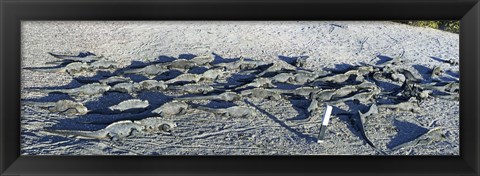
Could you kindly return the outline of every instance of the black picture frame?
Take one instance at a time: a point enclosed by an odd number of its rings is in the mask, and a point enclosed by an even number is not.
[[[479,137],[480,43],[480,4],[478,0],[303,0],[162,0],[158,1],[142,0],[117,0],[113,1],[101,0],[0,0],[1,45],[0,50],[0,91],[0,175],[103,175],[107,174],[118,175],[228,175],[388,175],[479,175],[479,141]],[[160,156],[156,157],[150,156],[20,156],[20,60],[21,56],[20,43],[20,24],[21,20],[461,20],[460,45],[460,72],[461,77],[460,96],[460,156]]]

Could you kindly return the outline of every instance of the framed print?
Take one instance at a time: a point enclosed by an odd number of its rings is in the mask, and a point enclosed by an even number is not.
[[[1,1],[1,8],[1,139],[1,175],[98,174],[164,175],[175,174],[193,175],[216,174],[316,175],[321,174],[355,175],[359,174],[400,175],[424,174],[439,175],[478,175],[478,83],[479,1],[363,1],[153,1],[68,1]]]

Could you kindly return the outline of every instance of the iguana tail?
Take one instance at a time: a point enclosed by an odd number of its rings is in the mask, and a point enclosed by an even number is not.
[[[27,101],[23,101],[21,102],[23,106],[24,105],[35,106],[41,107],[44,107],[55,106],[55,102],[41,102]]]
[[[192,97],[188,97],[175,98],[173,99],[183,101],[196,100],[205,100],[214,99],[214,98],[218,96],[216,95],[211,95],[209,96],[200,96]]]
[[[32,91],[43,93],[47,93],[45,94],[52,93],[66,93],[70,92],[64,89],[29,89]]]
[[[76,137],[94,139],[99,139],[106,138],[108,133],[102,130],[94,131],[83,131],[65,130],[42,130],[49,133],[51,133],[61,135],[69,137]]]
[[[34,71],[40,72],[51,73],[56,73],[65,71],[65,68],[64,67],[58,68],[39,68],[27,67],[29,68],[25,68],[23,69]]]
[[[192,107],[193,108],[208,112],[215,113],[222,113],[222,110],[220,109],[211,108],[202,106],[197,106],[191,105]]]

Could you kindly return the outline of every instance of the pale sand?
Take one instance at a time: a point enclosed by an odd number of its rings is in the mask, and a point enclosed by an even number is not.
[[[22,67],[49,66],[44,63],[57,60],[46,52],[68,52],[89,51],[117,61],[126,67],[133,61],[154,61],[162,56],[175,57],[188,57],[188,54],[199,55],[215,53],[224,58],[234,58],[243,57],[287,64],[278,58],[286,57],[309,56],[307,67],[315,70],[325,68],[342,68],[346,64],[355,65],[361,62],[373,64],[380,60],[377,55],[397,57],[403,54],[403,58],[407,61],[404,67],[409,67],[421,73],[434,66],[439,66],[456,71],[460,67],[438,62],[430,57],[459,60],[459,35],[428,28],[415,27],[389,22],[259,22],[178,22],[174,21],[160,22],[115,22],[23,21],[22,26]],[[191,116],[186,115],[170,118],[180,123],[175,136],[153,134],[142,137],[125,139],[117,143],[105,141],[79,139],[48,135],[38,132],[41,128],[55,126],[61,128],[91,130],[103,127],[96,125],[84,125],[76,123],[86,118],[64,119],[68,118],[28,107],[22,107],[22,154],[29,155],[225,155],[277,154],[284,155],[372,155],[379,154],[361,139],[345,117],[332,117],[324,143],[319,144],[309,141],[309,137],[316,137],[319,131],[321,111],[313,116],[316,123],[297,125],[284,120],[303,115],[293,107],[288,100],[276,102],[258,101],[251,101],[271,115],[262,115],[252,119],[228,119],[212,116],[207,113]],[[435,99],[431,99],[422,103],[423,113],[418,113],[385,111],[369,120],[367,131],[373,143],[386,152],[395,155],[459,155],[459,102]],[[43,94],[27,92],[24,87],[79,86],[68,74],[39,73],[23,70],[22,75],[22,99],[42,98]],[[411,138],[432,127],[448,127],[448,141],[389,151],[389,147]],[[216,132],[220,130],[233,131],[198,139],[181,139],[201,134]],[[114,96],[107,101],[117,101],[126,97]],[[349,106],[339,107],[348,112]],[[98,101],[91,104],[103,106]]]

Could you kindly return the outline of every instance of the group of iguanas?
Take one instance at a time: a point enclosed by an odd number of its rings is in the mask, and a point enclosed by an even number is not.
[[[59,67],[51,68],[25,68],[32,71],[53,72],[65,72],[74,77],[86,72],[106,71],[112,74],[102,79],[91,81],[77,88],[63,89],[33,89],[31,90],[46,93],[61,93],[73,96],[97,96],[109,92],[120,92],[129,94],[134,97],[141,92],[163,92],[170,91],[179,93],[180,95],[161,105],[154,106],[145,100],[135,98],[118,103],[101,112],[116,113],[130,112],[134,110],[145,111],[150,108],[150,117],[139,120],[123,120],[112,123],[105,128],[97,131],[46,130],[52,133],[91,138],[105,138],[116,139],[126,137],[137,131],[144,132],[160,131],[164,132],[176,127],[176,123],[162,119],[163,117],[181,115],[196,110],[204,111],[231,118],[246,118],[258,115],[254,108],[246,105],[239,105],[226,108],[214,108],[192,103],[196,100],[237,102],[250,98],[264,99],[273,101],[283,99],[301,98],[310,100],[310,105],[305,109],[311,114],[319,110],[326,104],[334,106],[350,101],[355,101],[370,107],[364,112],[359,111],[349,114],[353,124],[367,144],[377,149],[375,145],[370,141],[364,129],[366,124],[366,118],[377,114],[379,109],[391,109],[399,111],[407,111],[418,112],[420,101],[433,97],[459,101],[459,81],[445,82],[440,79],[445,71],[439,67],[432,68],[430,80],[423,80],[421,76],[408,68],[402,67],[403,61],[399,59],[393,59],[381,64],[361,64],[342,71],[314,71],[304,68],[308,63],[305,56],[300,58],[290,66],[270,62],[240,58],[235,60],[216,62],[212,55],[198,56],[188,59],[177,59],[167,62],[157,62],[134,68],[119,68],[115,62],[106,58],[88,52],[75,55],[49,54],[58,59]],[[88,110],[82,103],[69,100],[61,100],[57,102],[23,102],[28,105],[45,107],[52,112],[72,116],[99,112]],[[378,85],[386,81],[401,83],[400,89],[387,91]],[[178,76],[172,78],[154,79],[160,75],[167,74],[173,70],[180,72]],[[128,75],[144,75],[146,80],[135,82]],[[395,101],[390,104],[379,104],[378,99],[387,99]],[[279,88],[279,84],[293,85],[293,89]],[[196,68],[204,68],[204,72],[198,73],[190,72]],[[428,132],[418,138],[426,138],[432,133]]]

